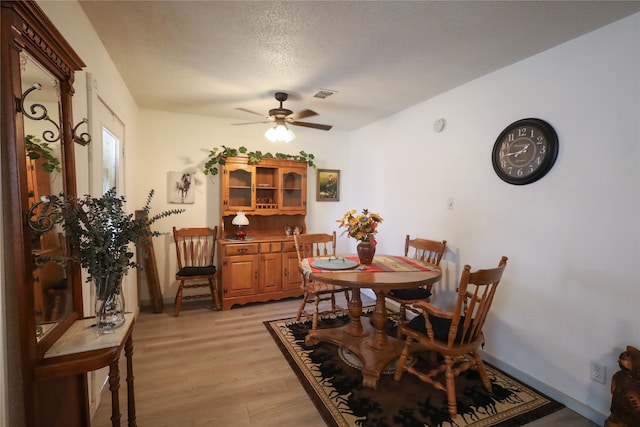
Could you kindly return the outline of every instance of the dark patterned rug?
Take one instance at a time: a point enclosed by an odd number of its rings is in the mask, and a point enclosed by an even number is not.
[[[456,378],[458,417],[454,420],[450,419],[447,408],[446,394],[418,380],[415,376],[405,373],[399,382],[394,381],[392,369],[381,376],[376,390],[363,387],[361,375],[350,355],[340,351],[333,344],[323,343],[308,348],[304,343],[304,339],[311,326],[310,321],[296,322],[293,318],[263,322],[271,334],[327,424],[333,427],[459,427],[468,426],[517,427],[561,409],[564,406],[491,366],[485,363],[493,388],[493,393],[486,392],[476,371],[470,370]],[[319,324],[319,328],[341,326],[349,320],[347,316],[323,318]],[[413,363],[422,368],[430,363],[430,356],[419,353],[414,356]],[[389,321],[388,333],[395,337],[395,326]]]

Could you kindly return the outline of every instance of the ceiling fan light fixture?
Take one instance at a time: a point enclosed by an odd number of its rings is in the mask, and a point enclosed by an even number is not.
[[[266,131],[265,136],[269,141],[274,142],[282,141],[287,143],[291,141],[295,138],[295,134],[283,123],[277,123],[275,126],[270,128]]]

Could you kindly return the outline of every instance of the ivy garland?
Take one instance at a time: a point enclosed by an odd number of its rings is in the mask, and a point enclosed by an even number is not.
[[[248,152],[247,148],[243,146],[237,149],[223,146],[214,148],[209,152],[207,160],[204,165],[203,174],[214,176],[218,174],[218,166],[226,164],[226,158],[236,156],[239,154],[246,154],[250,164],[257,163],[266,158],[272,158],[297,161],[307,163],[309,167],[316,168],[314,161],[315,155],[300,151],[298,155],[293,155],[281,153],[264,153],[257,151]]]
[[[53,150],[48,143],[42,141],[34,135],[25,135],[25,147],[28,157],[32,160],[34,160],[42,158],[44,161],[42,165],[43,169],[48,173],[61,172],[61,164],[59,159],[54,154]]]

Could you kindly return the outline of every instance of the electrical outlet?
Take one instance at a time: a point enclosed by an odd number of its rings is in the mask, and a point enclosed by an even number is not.
[[[606,375],[606,367],[598,362],[592,361],[591,364],[590,374],[590,378],[595,381],[603,384],[605,383]]]

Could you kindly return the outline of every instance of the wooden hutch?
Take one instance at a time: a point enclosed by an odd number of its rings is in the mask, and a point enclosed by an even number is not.
[[[303,234],[306,230],[305,220],[307,209],[307,162],[268,158],[256,163],[249,163],[247,157],[229,157],[221,167],[220,190],[221,235],[218,241],[218,268],[221,273],[222,304],[225,311],[234,305],[253,302],[274,300],[302,295],[302,279],[299,271],[293,236],[285,231],[297,229]],[[250,224],[242,228],[247,234],[244,241],[236,240],[237,227],[231,223],[239,211],[244,212]]]

